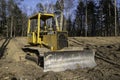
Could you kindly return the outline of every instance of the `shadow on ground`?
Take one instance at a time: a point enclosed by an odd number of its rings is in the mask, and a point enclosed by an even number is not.
[[[11,39],[12,38],[6,38],[4,42],[0,48],[0,60],[4,54],[5,51],[7,46],[9,43]]]

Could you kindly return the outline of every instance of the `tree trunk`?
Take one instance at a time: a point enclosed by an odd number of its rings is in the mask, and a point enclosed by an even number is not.
[[[86,1],[86,6],[85,17],[86,15],[85,22],[86,25],[85,26],[85,35],[87,38],[87,31],[88,27],[87,22],[87,0]]]
[[[57,31],[61,30],[60,29],[59,25],[58,24],[58,20],[56,16],[55,18],[55,22]]]
[[[23,36],[24,32],[23,34],[24,30],[23,28],[24,26],[23,24],[22,26],[22,32],[21,36]]]
[[[6,24],[6,29],[7,27],[6,32],[6,37],[8,37],[8,26]]]
[[[63,13],[61,12],[60,24],[60,31],[64,30],[63,29]]]
[[[115,16],[115,36],[117,36],[117,21],[116,18],[117,20],[116,15],[116,0],[114,0],[114,4]]]
[[[15,25],[14,27],[14,38],[15,36],[16,32],[15,29]]]
[[[12,37],[12,36],[13,28],[12,30],[13,26],[13,15],[11,18],[11,26],[10,37]]]

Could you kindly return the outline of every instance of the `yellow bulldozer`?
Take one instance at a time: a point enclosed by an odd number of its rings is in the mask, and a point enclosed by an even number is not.
[[[28,48],[31,49],[38,51],[37,58],[39,64],[44,66],[43,67],[44,72],[51,71],[57,72],[59,71],[63,71],[69,69],[83,68],[88,67],[94,67],[96,64],[94,59],[95,51],[90,49],[86,49],[78,47],[69,47],[68,44],[68,32],[66,31],[62,31],[59,26],[56,26],[57,24],[51,26],[47,25],[48,21],[53,22],[50,20],[55,20],[55,16],[54,14],[46,13],[38,13],[34,15],[30,17],[29,16],[28,25],[28,30],[27,32],[28,42],[31,46]],[[36,23],[36,25],[32,26],[32,22],[33,20],[34,24]]]

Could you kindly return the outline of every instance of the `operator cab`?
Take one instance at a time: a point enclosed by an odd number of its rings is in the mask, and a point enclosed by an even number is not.
[[[54,14],[47,14],[45,13],[43,14],[43,13],[40,13],[40,17],[39,14],[36,14],[36,15],[32,16],[29,18],[32,21],[32,20],[37,20],[35,24],[36,24],[36,28],[35,29],[37,29],[38,26],[38,22],[40,22],[40,34],[46,34],[47,35],[47,32],[48,34],[52,33],[53,31],[57,31],[55,30],[55,24],[53,25],[53,23],[55,23],[55,21],[54,21]],[[34,28],[34,25],[33,25]],[[32,29],[32,30],[34,30]],[[39,21],[38,20],[39,20]],[[37,31],[37,30],[36,31]]]
[[[38,13],[34,15],[30,17],[29,16],[28,25],[28,29],[27,34],[28,38],[28,42],[34,44],[41,44],[41,42],[43,39],[43,35],[54,34],[58,31],[55,25],[55,20],[54,19],[55,15],[54,14],[42,13]]]

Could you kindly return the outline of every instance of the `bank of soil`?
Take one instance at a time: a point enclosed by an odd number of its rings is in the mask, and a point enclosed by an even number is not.
[[[7,40],[9,39],[1,39],[0,42],[1,49],[4,49],[4,53],[0,60],[0,80],[21,80],[120,80],[120,37],[82,37],[70,37],[69,40],[69,46],[88,47],[96,50],[95,59],[97,66],[94,66],[96,67],[89,69],[91,68],[79,69],[81,68],[74,70],[68,70],[60,72],[46,72],[44,73],[42,68],[38,66],[38,65],[31,61],[27,60],[24,58],[26,54],[22,49],[27,43],[27,38],[23,37],[16,37],[18,38],[13,38],[8,41]]]

